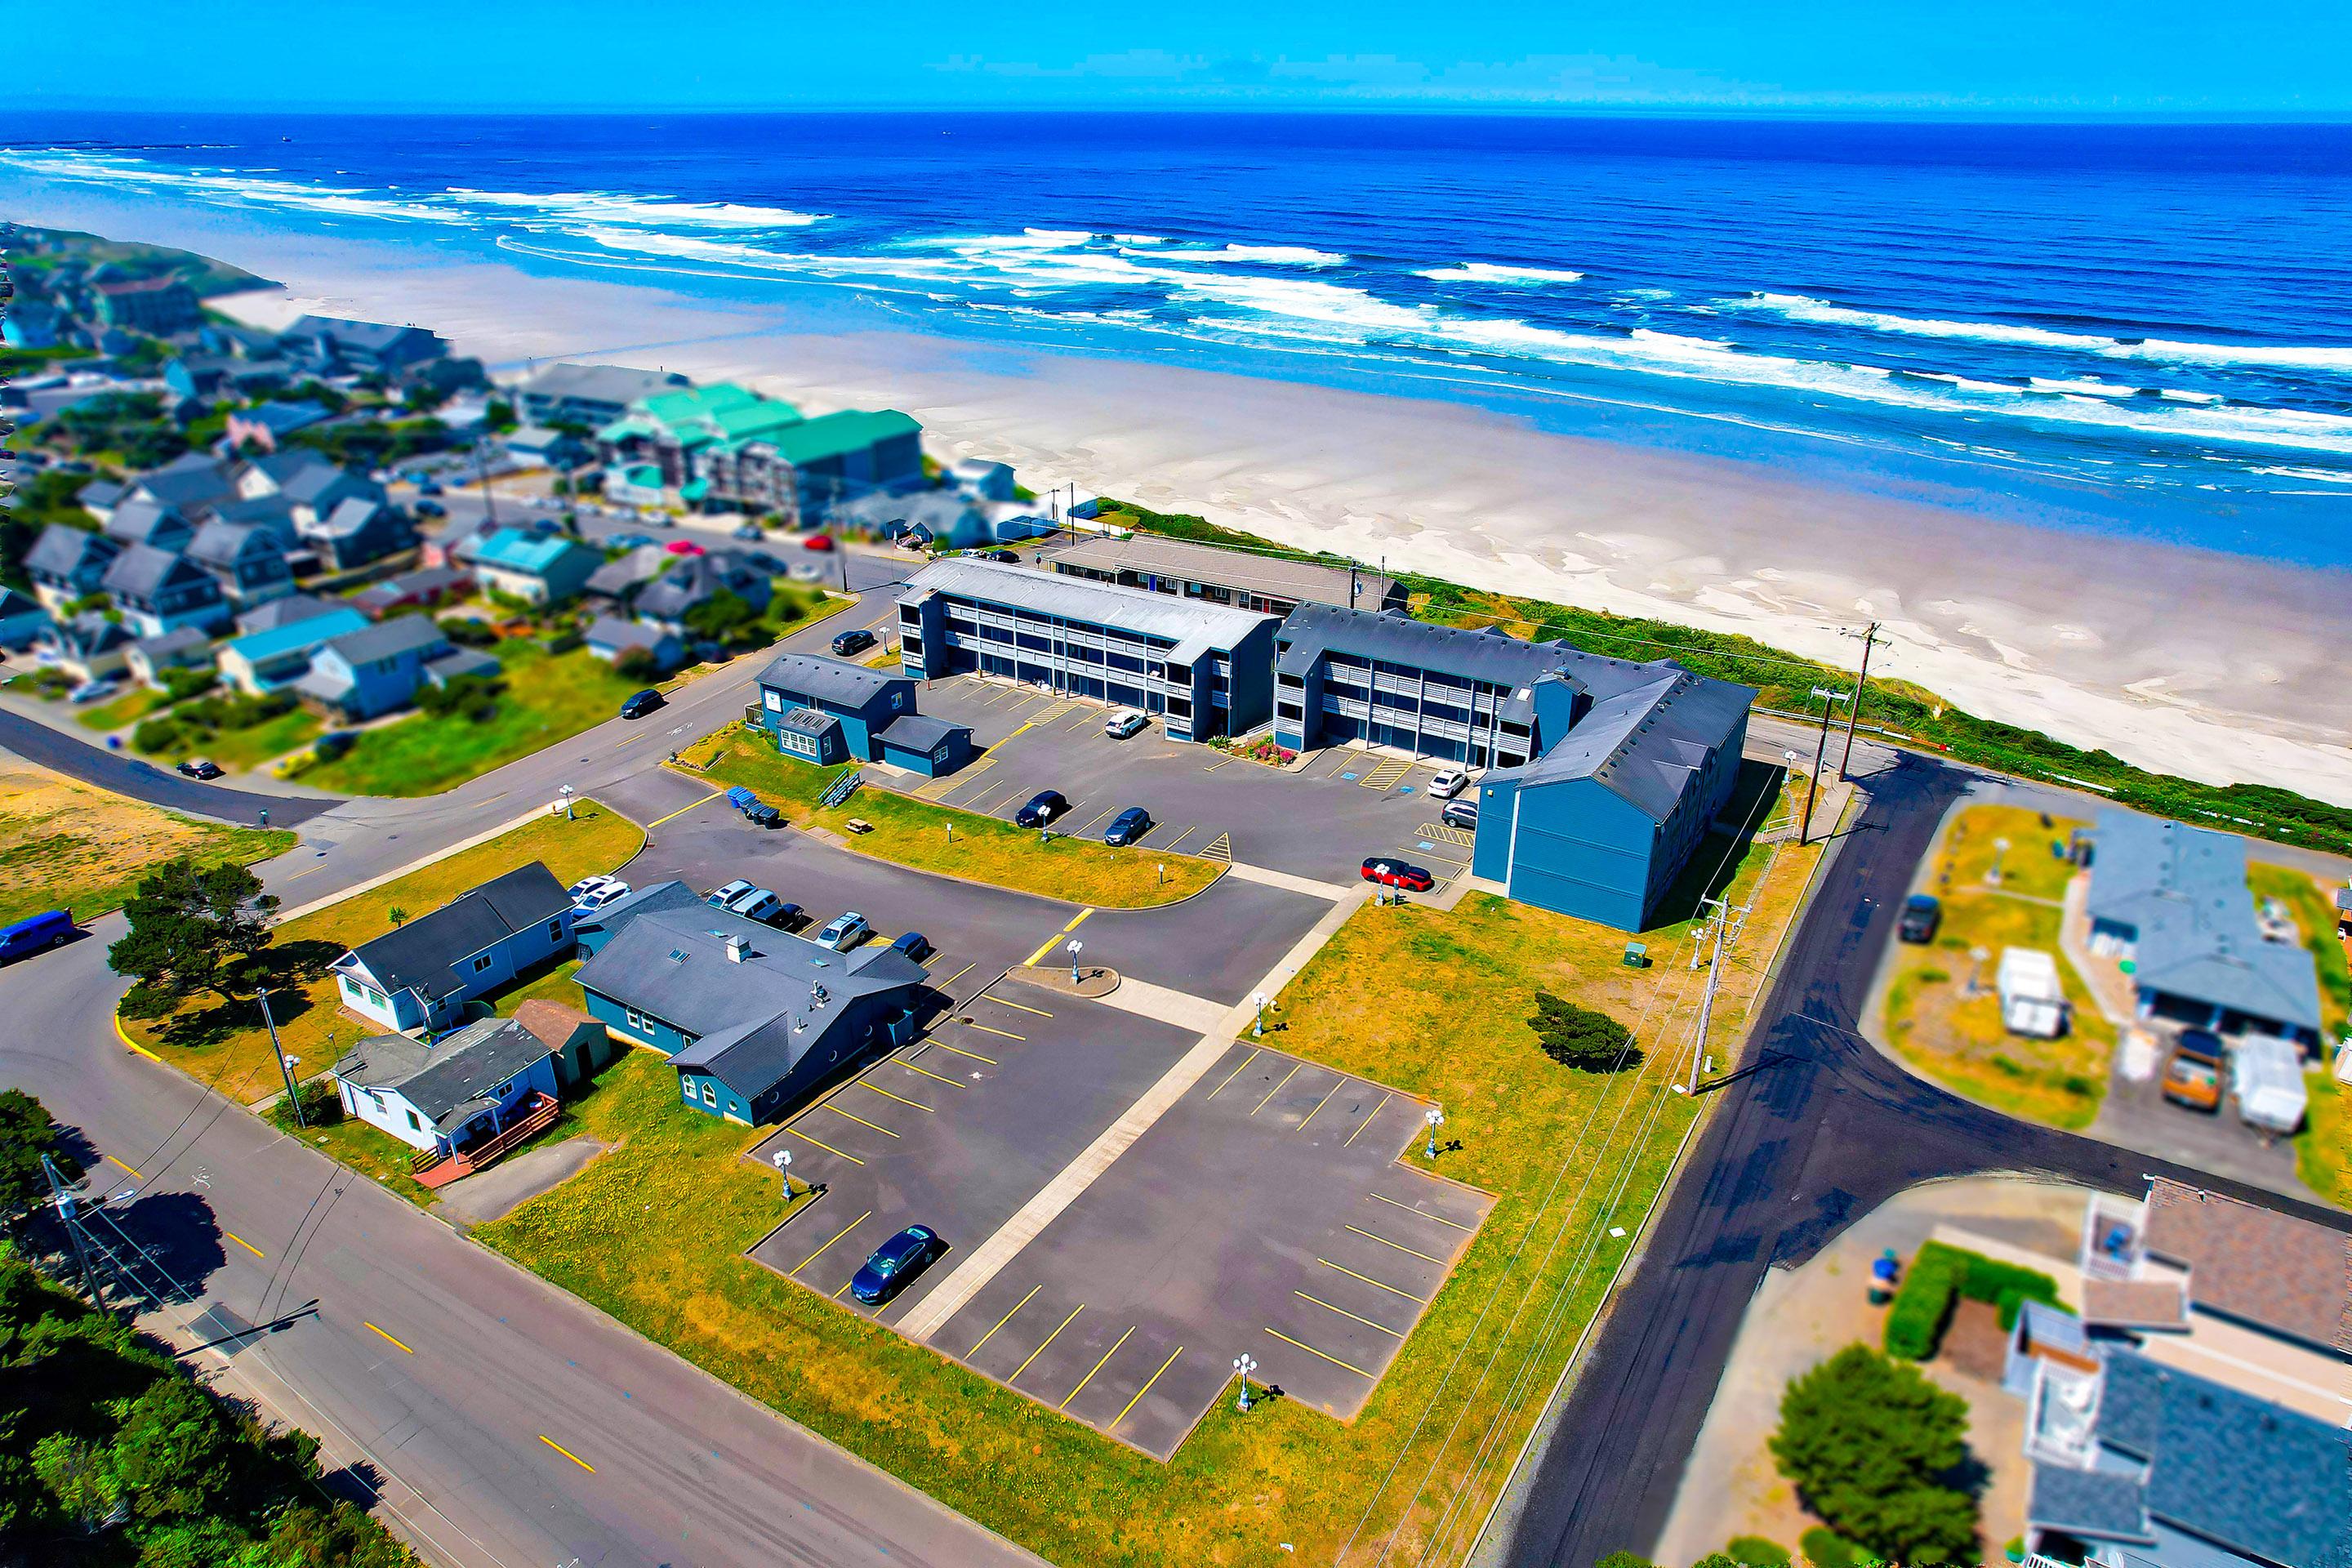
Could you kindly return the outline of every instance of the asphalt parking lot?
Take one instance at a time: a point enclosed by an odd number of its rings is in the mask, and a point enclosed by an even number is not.
[[[1245,863],[1314,880],[1352,883],[1369,856],[1398,857],[1428,868],[1441,884],[1468,868],[1470,835],[1437,824],[1442,802],[1426,794],[1434,767],[1347,749],[1318,753],[1305,769],[1294,773],[1225,755],[1203,745],[1169,741],[1156,727],[1122,742],[1104,734],[1105,703],[1056,697],[1009,682],[962,676],[930,683],[919,697],[924,713],[973,727],[975,742],[990,748],[979,762],[944,781],[894,780],[893,784],[942,804],[1006,818],[1040,789],[1058,788],[1074,805],[1061,826],[1082,837],[1098,837],[1120,810],[1141,805],[1155,820],[1143,846]]]

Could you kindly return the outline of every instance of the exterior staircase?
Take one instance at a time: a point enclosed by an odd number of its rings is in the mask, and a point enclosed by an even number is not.
[[[561,1109],[558,1101],[543,1093],[534,1093],[499,1132],[468,1149],[453,1154],[436,1151],[418,1152],[411,1161],[411,1177],[428,1189],[436,1189],[491,1166],[507,1152],[547,1128],[557,1119]]]

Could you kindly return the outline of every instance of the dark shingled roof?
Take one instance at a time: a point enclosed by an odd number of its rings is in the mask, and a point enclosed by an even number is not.
[[[326,645],[355,667],[408,651],[431,648],[446,641],[436,624],[427,616],[403,616],[338,637]]]
[[[2027,1517],[2034,1525],[2112,1539],[2150,1541],[2141,1484],[2137,1475],[2117,1471],[2079,1469],[2039,1463],[2033,1467]]]
[[[1617,694],[1598,699],[1570,730],[1531,764],[1488,777],[1515,777],[1530,785],[1589,778],[1611,790],[1655,823],[1671,817],[1691,776],[1714,752],[1727,745],[1756,696],[1755,689],[1693,675],[1662,660],[1654,679]]]
[[[138,600],[151,599],[165,589],[197,581],[214,583],[212,577],[186,557],[149,545],[138,544],[128,547],[107,569],[100,584],[110,595]]]
[[[172,503],[136,497],[119,503],[104,527],[108,536],[126,545],[162,542],[167,545],[186,538],[193,529],[190,521]]]
[[[60,523],[50,523],[26,556],[26,570],[70,578],[94,562],[100,566],[111,562],[122,547],[102,534]]]
[[[267,631],[332,613],[342,605],[310,595],[297,593],[268,601],[239,615],[236,620],[240,630],[247,634]]]
[[[490,1090],[552,1055],[555,1047],[516,1020],[493,1018],[472,1023],[430,1044],[397,1033],[365,1038],[335,1064],[335,1076],[356,1088],[395,1091],[435,1122],[437,1131],[451,1134],[497,1101]]]
[[[959,731],[969,733],[969,727],[954,724],[930,716],[910,713],[898,717],[879,731],[877,738],[885,744],[908,750],[926,752]]]
[[[683,881],[671,879],[635,889],[630,894],[575,919],[574,929],[578,933],[615,932],[637,917],[651,913],[709,909],[702,896]]]
[[[761,687],[774,687],[785,692],[852,709],[860,708],[886,692],[894,684],[908,683],[907,677],[826,657],[789,652],[777,658],[757,678]]]
[[[430,1000],[461,990],[464,982],[452,966],[518,931],[550,920],[570,909],[569,896],[543,863],[534,861],[471,889],[448,904],[353,949],[352,954],[389,990],[414,989]]]

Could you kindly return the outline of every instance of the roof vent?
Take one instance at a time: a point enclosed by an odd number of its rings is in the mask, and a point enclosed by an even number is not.
[[[749,953],[748,941],[740,935],[730,935],[727,938],[725,951],[729,962],[739,964],[744,962]]]
[[[687,960],[688,955],[683,950],[672,949],[667,955],[669,960],[674,963],[682,963]]]

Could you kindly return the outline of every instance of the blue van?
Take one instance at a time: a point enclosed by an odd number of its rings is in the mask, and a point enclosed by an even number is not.
[[[40,950],[63,944],[73,937],[77,930],[69,911],[60,910],[34,915],[0,929],[0,963],[13,961]]]

